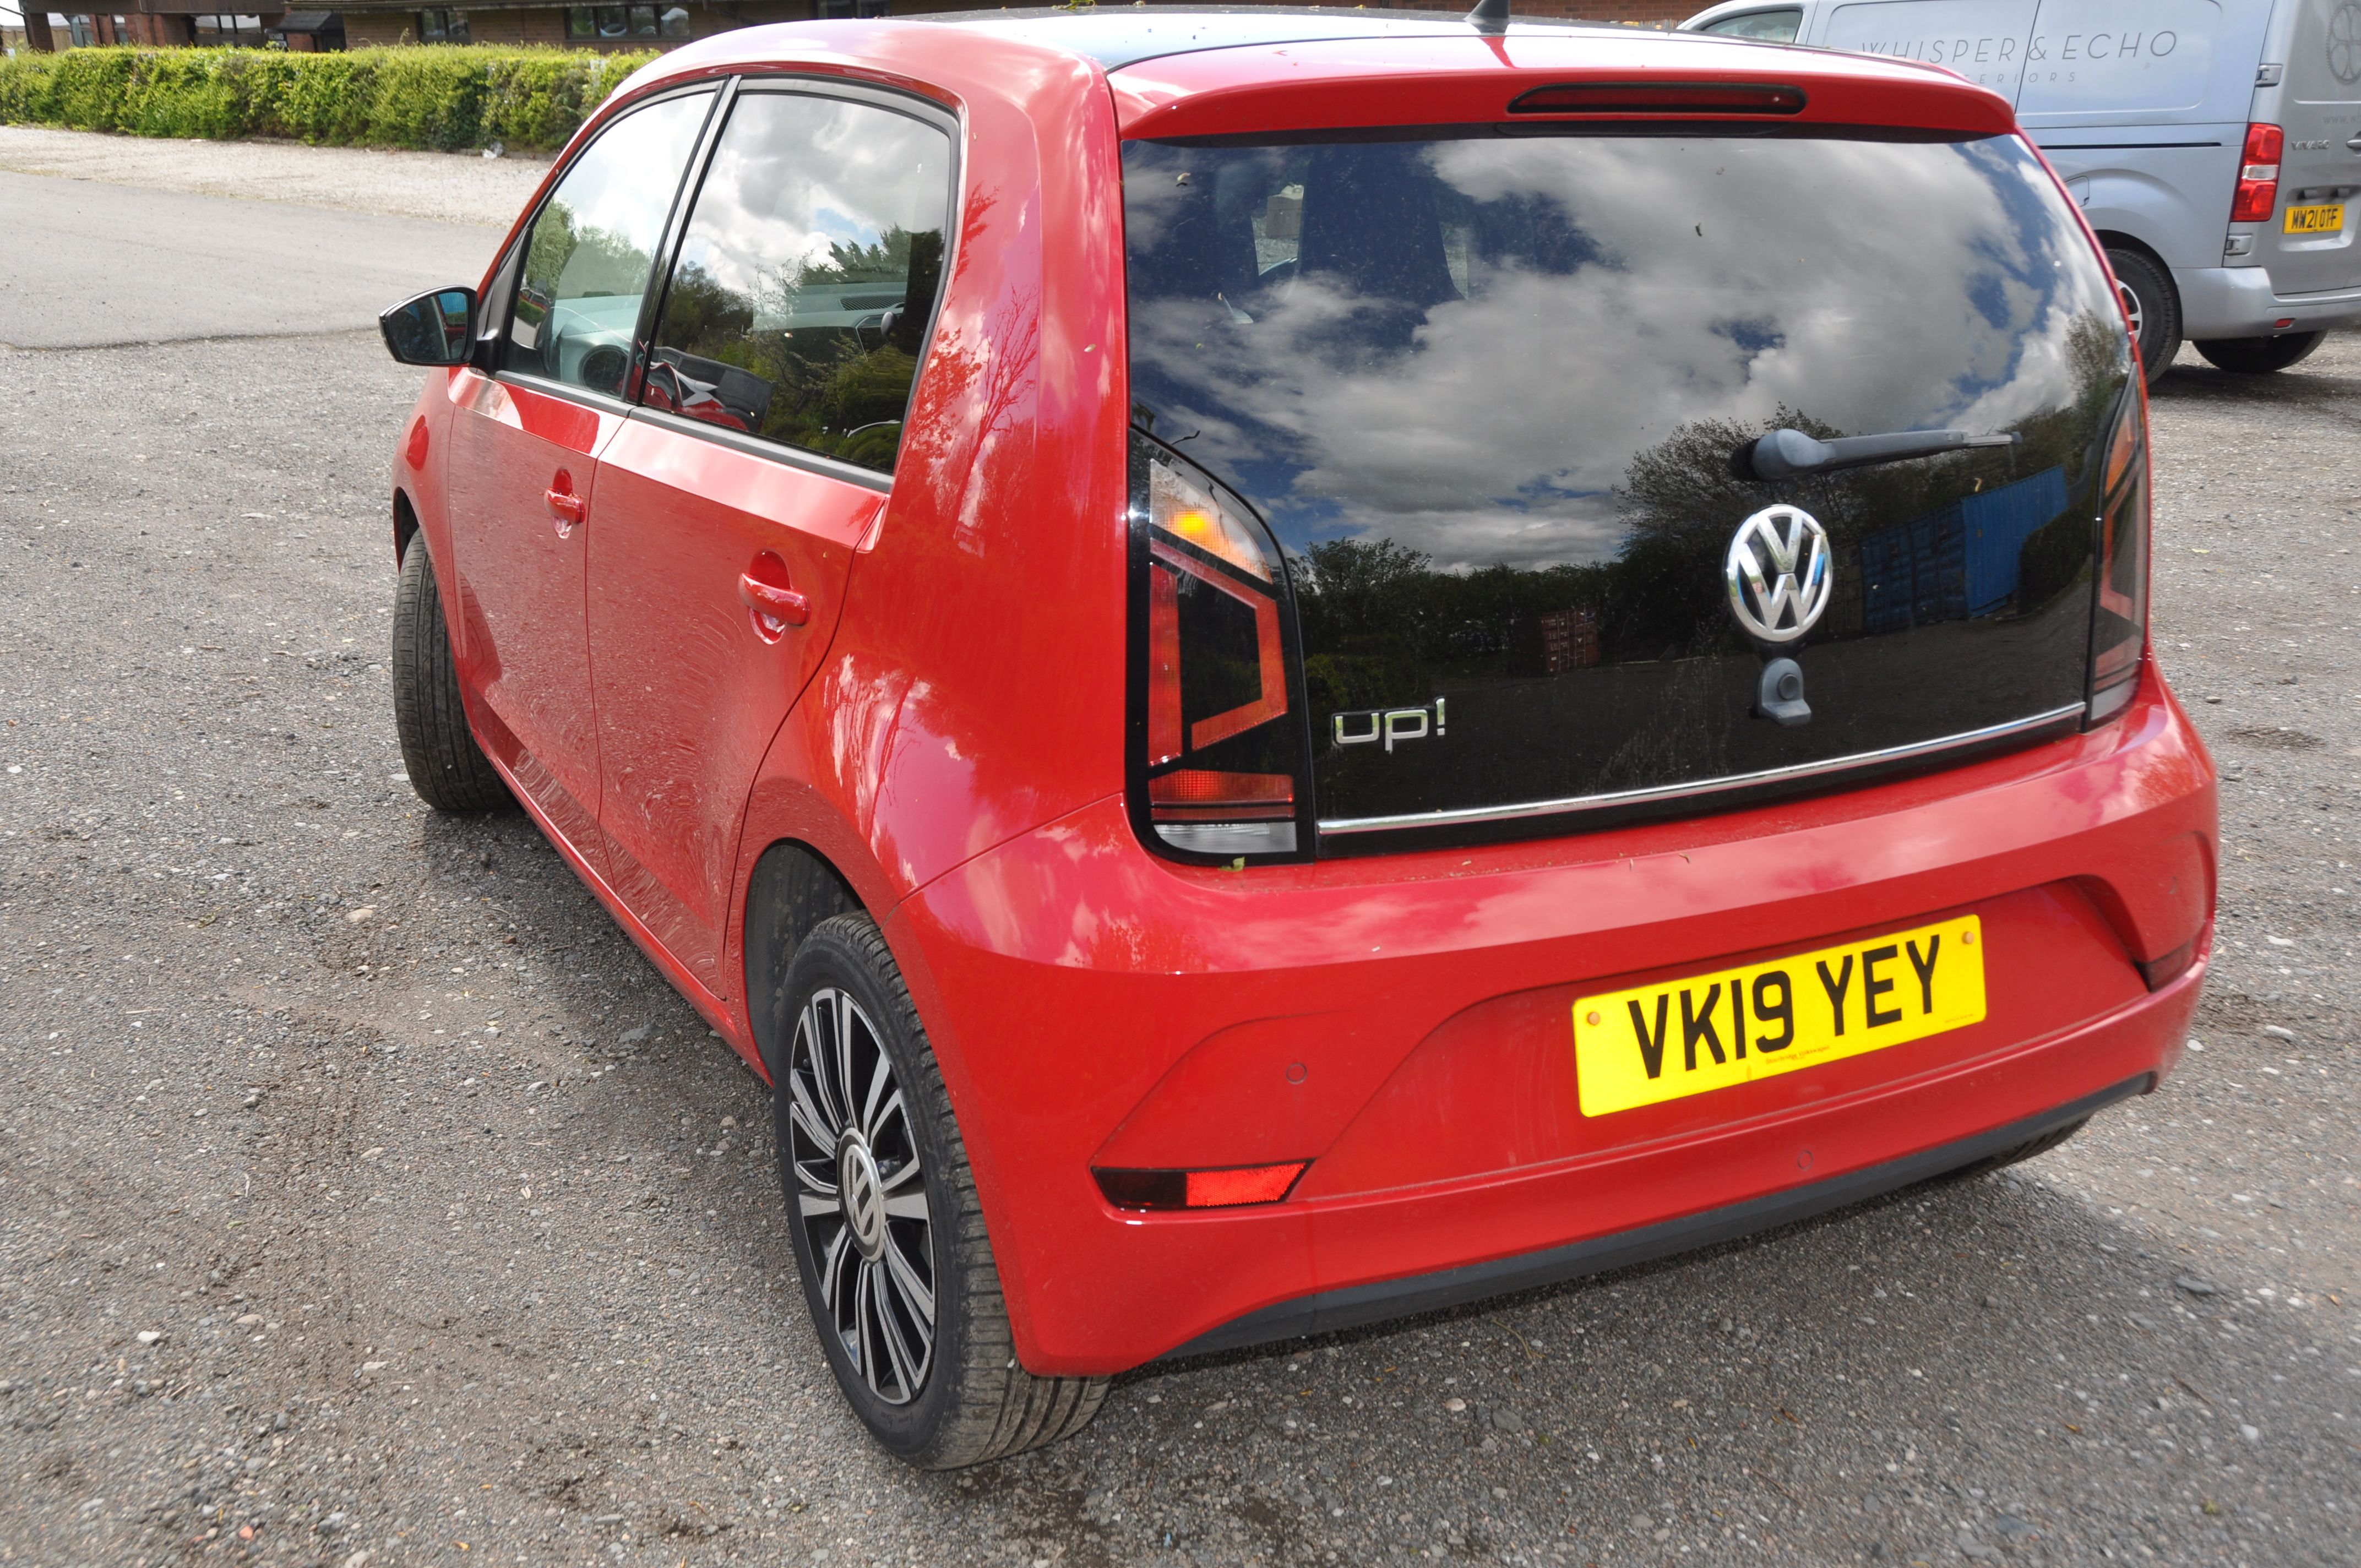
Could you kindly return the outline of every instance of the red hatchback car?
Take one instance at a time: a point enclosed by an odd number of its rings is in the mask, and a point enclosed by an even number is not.
[[[777,1153],[808,1306],[846,1397],[892,1453],[937,1467],[998,1457],[1078,1430],[1115,1373],[1152,1359],[1329,1331],[1620,1266],[2048,1146],[2175,1065],[2209,952],[2217,843],[2213,769],[2147,650],[2148,465],[2143,387],[2104,258],[2003,100],[1936,68],[1704,37],[1400,14],[1124,10],[759,27],[688,46],[640,73],[580,131],[483,280],[387,313],[396,356],[435,367],[396,452],[397,717],[412,784],[438,810],[522,805],[667,977],[774,1087]]]

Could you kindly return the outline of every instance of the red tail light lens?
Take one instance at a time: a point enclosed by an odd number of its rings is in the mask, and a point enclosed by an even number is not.
[[[2136,685],[2145,648],[2147,599],[2150,513],[2145,389],[2135,377],[2110,436],[2103,473],[2105,500],[2101,524],[2098,589],[2094,609],[2089,717],[2092,724],[2107,718],[2127,704]]]
[[[1142,433],[1135,433],[1133,460],[1136,679],[1133,810],[1147,838],[1185,856],[1224,860],[1295,855],[1308,840],[1309,795],[1301,699],[1295,688],[1294,623],[1286,567],[1276,543],[1250,509],[1208,475]]]
[[[1293,1162],[1270,1166],[1200,1170],[1097,1168],[1093,1172],[1106,1201],[1119,1207],[1153,1210],[1179,1210],[1234,1207],[1282,1201],[1310,1162]]]
[[[2276,209],[2277,187],[2284,144],[2284,133],[2279,126],[2258,123],[2248,126],[2230,221],[2240,223],[2269,222]]]

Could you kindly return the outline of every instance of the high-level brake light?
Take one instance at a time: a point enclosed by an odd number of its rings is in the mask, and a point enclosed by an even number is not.
[[[1783,84],[1732,82],[1590,82],[1554,84],[1531,89],[1509,104],[1510,114],[1715,115],[1795,115],[1806,105],[1802,88]]]

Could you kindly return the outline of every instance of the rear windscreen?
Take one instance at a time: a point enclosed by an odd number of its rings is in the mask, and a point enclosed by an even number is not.
[[[2121,313],[2092,247],[2046,169],[2017,137],[1946,141],[1789,136],[1507,135],[1485,126],[1459,136],[1288,145],[1129,143],[1125,147],[1133,421],[1235,488],[1271,525],[1295,579],[1323,816],[1467,807],[1751,773],[2004,724],[2080,699],[2088,596],[2073,597],[2096,506],[2089,456],[2130,369]],[[1773,501],[1806,506],[1828,528],[1838,572],[1834,600],[1801,653],[1817,715],[1807,730],[1748,722],[1753,661],[1723,604],[1723,556],[1741,521]],[[1732,470],[1735,451],[1777,428],[1821,438],[1939,429],[2015,441],[1774,487]],[[1335,746],[1331,716],[1426,706],[1442,737],[1423,749]],[[1644,664],[1658,674],[1601,685],[1592,675]]]
[[[2014,137],[1955,143],[1476,136],[1459,139],[1290,147],[1125,147],[1133,400],[1153,433],[1243,489],[1292,552],[1329,539],[1389,543],[1444,568],[1590,563],[1615,554],[1631,531],[1682,499],[1688,465],[1725,455],[1686,451],[1698,433],[1772,422],[1857,433],[1953,426],[2007,428],[2069,407],[2116,373],[2116,309],[2092,252],[2036,158]]]

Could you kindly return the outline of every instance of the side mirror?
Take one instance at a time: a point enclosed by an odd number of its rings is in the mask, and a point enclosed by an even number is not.
[[[455,288],[428,291],[388,309],[379,318],[381,334],[391,356],[400,363],[434,367],[447,367],[468,363],[472,353],[478,302],[473,289]]]

